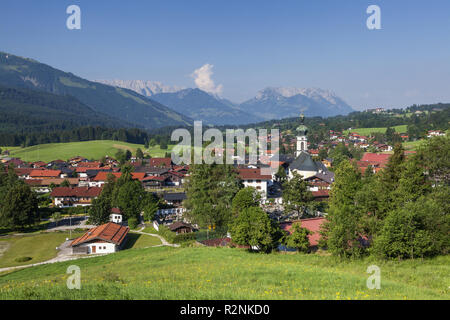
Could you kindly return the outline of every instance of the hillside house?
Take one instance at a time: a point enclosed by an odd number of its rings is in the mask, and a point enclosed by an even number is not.
[[[123,249],[127,239],[127,235],[130,227],[122,226],[113,222],[109,222],[91,229],[82,236],[72,241],[70,245],[72,248],[72,254],[104,254],[113,253]]]

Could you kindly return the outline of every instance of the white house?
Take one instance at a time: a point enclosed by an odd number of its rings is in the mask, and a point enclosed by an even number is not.
[[[82,236],[73,240],[71,244],[73,254],[104,254],[116,252],[122,249],[127,239],[127,235],[129,231],[129,227],[120,225],[113,222],[110,222],[91,229]]]
[[[245,187],[252,187],[256,189],[256,190],[260,192],[263,199],[267,198],[267,193],[268,187],[272,181],[272,175],[270,174],[266,175],[261,173],[261,168],[254,169],[248,168],[239,169],[239,175],[240,179]]]

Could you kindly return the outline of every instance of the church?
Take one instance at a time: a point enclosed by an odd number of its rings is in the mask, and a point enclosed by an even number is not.
[[[325,179],[331,182],[334,181],[334,174],[328,170],[322,162],[313,160],[311,156],[308,151],[308,143],[307,138],[308,128],[304,124],[304,116],[303,113],[300,117],[300,126],[296,130],[297,137],[295,158],[290,164],[288,170],[289,170],[288,175],[290,180],[293,176],[293,173],[296,172],[303,176],[303,179],[308,180],[312,179],[316,177],[320,178],[320,180]]]

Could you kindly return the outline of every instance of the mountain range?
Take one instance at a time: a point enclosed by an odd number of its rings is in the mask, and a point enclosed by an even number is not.
[[[65,72],[31,59],[0,52],[0,86],[11,88],[31,90],[69,98],[60,100],[61,106],[66,106],[68,110],[46,108],[42,103],[34,104],[32,92],[8,92],[9,98],[2,103],[13,103],[11,97],[22,97],[21,102],[15,106],[19,109],[9,113],[10,119],[17,118],[17,114],[33,114],[53,112],[57,115],[53,118],[70,119],[72,123],[95,125],[104,125],[153,129],[168,126],[191,126],[194,120],[201,120],[207,125],[238,125],[297,116],[302,112],[307,116],[320,116],[324,117],[347,114],[354,110],[333,92],[319,89],[283,88],[268,87],[262,90],[252,99],[239,104],[199,89],[185,88],[164,85],[160,82],[135,80],[108,80],[90,81],[77,76],[69,72]],[[59,98],[40,95],[37,99],[54,102]],[[7,110],[7,105],[3,105],[3,110]]]
[[[184,115],[180,114],[161,104],[139,94],[132,90],[107,85],[87,80],[68,72],[64,72],[34,60],[0,52],[0,85],[19,88],[24,88],[46,92],[58,95],[69,95],[77,99],[81,103],[98,113],[121,120],[125,126],[130,124],[136,126],[149,129],[167,126],[186,126],[192,124],[192,120]]]
[[[177,91],[175,87],[164,86],[159,82],[136,80],[123,81],[119,80],[102,80],[101,82],[135,91],[163,104],[177,112],[196,120],[201,120],[209,124],[223,125],[227,124],[234,125],[245,124],[267,120],[298,116],[302,112],[307,116],[319,116],[326,117],[338,115],[345,115],[354,111],[346,102],[331,91],[315,88],[268,87],[258,92],[255,97],[239,104],[235,103],[199,89],[188,88]]]

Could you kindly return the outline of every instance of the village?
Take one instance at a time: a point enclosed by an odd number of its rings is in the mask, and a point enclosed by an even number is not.
[[[319,153],[327,147],[350,146],[364,150],[362,157],[355,162],[363,175],[368,169],[374,174],[385,168],[392,153],[392,146],[378,143],[370,137],[349,131],[347,135],[330,130],[329,140],[318,144],[317,149],[309,149],[308,129],[304,124],[303,115],[296,131],[295,141],[290,141],[289,146],[296,150],[293,155],[277,154],[277,161],[271,161],[271,155],[261,156],[257,164],[234,164],[242,187],[255,189],[260,196],[259,201],[261,207],[273,220],[278,222],[283,230],[289,233],[293,224],[298,222],[311,233],[308,236],[311,250],[317,249],[320,237],[319,231],[327,216],[327,204],[334,181],[333,159],[329,157],[319,157]],[[57,159],[46,163],[42,161],[25,162],[17,158],[10,158],[5,150],[0,160],[7,169],[12,171],[41,198],[40,206],[48,207],[63,213],[66,218],[74,212],[87,221],[93,200],[99,197],[110,176],[119,179],[122,175],[120,162],[110,156],[106,156],[100,160],[91,160],[78,156],[65,160]],[[190,175],[190,165],[175,165],[169,157],[143,159],[132,155],[127,164],[131,166],[131,178],[139,182],[145,191],[153,194],[160,199],[152,221],[145,221],[143,214],[137,224],[144,228],[147,224],[158,230],[160,225],[165,226],[175,234],[199,232],[202,228],[186,216],[185,201],[187,197],[185,187]],[[130,228],[120,209],[111,207],[110,222],[98,226],[94,226],[82,236],[71,241],[72,254],[107,253],[115,252],[122,248]],[[291,180],[297,173],[305,182],[315,204],[311,206],[300,215],[284,209],[283,200],[283,182]],[[232,240],[229,232],[217,233],[214,225],[207,225],[207,237],[195,236],[188,238],[200,240],[201,244],[209,246],[231,245]],[[446,135],[440,131],[428,131],[428,137]],[[261,169],[268,166],[276,168],[271,175]],[[416,152],[405,150],[405,156]],[[367,152],[368,147],[378,152]],[[399,134],[403,140],[408,137],[403,134]],[[272,140],[269,135],[266,140]]]

